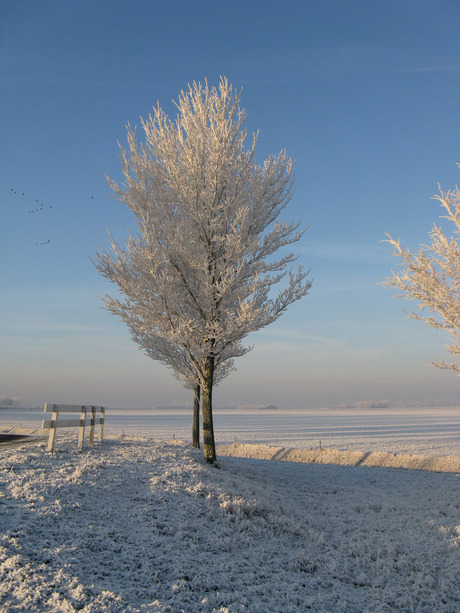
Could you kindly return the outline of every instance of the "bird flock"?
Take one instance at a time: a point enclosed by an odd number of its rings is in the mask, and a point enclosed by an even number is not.
[[[28,212],[29,213],[33,213],[42,211],[45,206],[42,202],[40,205],[33,209],[29,209]],[[52,207],[53,206],[49,205],[45,207],[51,209]],[[38,199],[34,202],[38,203]]]
[[[53,208],[53,206],[47,203],[41,201],[37,199],[34,199],[34,203],[32,204],[31,208],[27,209],[27,213],[30,214],[42,213],[45,211]],[[35,242],[35,246],[46,246],[51,244],[51,238],[43,241]],[[11,186],[10,191],[13,195],[18,195],[21,197],[26,197],[26,194],[23,192],[19,192],[12,187]],[[90,198],[94,200],[94,195],[91,195]]]
[[[52,209],[52,206],[38,201],[40,200],[36,199],[34,205],[26,211],[30,214],[32,214],[44,211],[46,209]],[[45,246],[50,244],[52,240],[48,239],[44,241],[40,241],[35,243],[36,246]],[[18,195],[18,191],[11,187],[10,190],[14,195]],[[20,192],[21,197],[25,197],[25,192]]]

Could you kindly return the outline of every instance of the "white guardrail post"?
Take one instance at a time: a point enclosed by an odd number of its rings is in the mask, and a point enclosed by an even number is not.
[[[86,425],[90,425],[89,444],[93,446],[95,424],[99,423],[99,442],[102,442],[103,436],[103,429],[105,413],[105,408],[98,406],[72,405],[61,405],[45,403],[44,413],[51,413],[51,420],[43,419],[42,426],[43,429],[49,429],[49,437],[47,451],[52,452],[54,447],[57,428],[79,427],[78,438],[78,449],[83,449],[85,428]],[[80,419],[60,419],[61,413],[80,413]],[[89,421],[87,421],[87,414],[90,413]]]

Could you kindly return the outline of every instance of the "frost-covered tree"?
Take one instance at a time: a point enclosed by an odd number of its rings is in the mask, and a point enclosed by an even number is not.
[[[442,216],[454,224],[453,235],[448,238],[443,232],[441,227],[435,225],[430,233],[431,245],[423,245],[415,252],[403,247],[399,239],[395,240],[387,233],[388,241],[394,248],[394,255],[398,257],[403,268],[399,273],[395,273],[386,281],[386,285],[395,287],[400,291],[399,296],[419,302],[419,311],[409,313],[410,317],[423,321],[434,328],[447,330],[453,341],[447,348],[455,360],[449,363],[442,360],[433,363],[439,368],[452,370],[460,376],[460,366],[457,359],[460,354],[460,246],[458,240],[460,233],[460,192],[458,186],[453,190],[445,192],[439,187],[439,194],[433,197],[440,202],[447,214]]]
[[[288,267],[296,258],[284,248],[300,239],[299,223],[279,222],[279,216],[291,198],[293,182],[293,162],[284,151],[259,165],[255,161],[256,134],[250,147],[246,149],[245,112],[239,106],[240,96],[224,78],[217,88],[195,83],[179,96],[177,118],[173,123],[158,105],[148,120],[142,120],[145,141],[138,146],[135,131],[128,126],[128,149],[121,148],[122,168],[125,180],[122,185],[108,179],[116,197],[130,208],[137,222],[137,232],[121,245],[111,239],[111,251],[97,254],[95,263],[101,274],[118,285],[125,300],[106,296],[105,305],[113,313],[126,320],[127,316],[139,332],[163,340],[188,355],[201,388],[204,453],[207,463],[216,462],[212,409],[212,395],[216,364],[244,354],[250,349],[240,343],[249,334],[275,321],[292,303],[306,295],[311,284],[301,266],[294,272]],[[273,287],[282,284],[277,292]]]

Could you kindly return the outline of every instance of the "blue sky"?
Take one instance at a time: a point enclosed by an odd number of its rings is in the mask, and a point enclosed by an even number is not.
[[[215,390],[215,404],[273,404],[288,408],[327,406],[369,400],[433,402],[441,398],[458,405],[460,381],[453,375],[430,367],[431,360],[446,356],[444,335],[403,317],[405,304],[379,283],[398,265],[383,240],[387,230],[413,248],[424,241],[442,209],[431,198],[439,182],[445,190],[459,183],[460,74],[459,1],[327,1],[292,0],[96,1],[3,0],[0,6],[1,114],[0,241],[1,259],[0,332],[0,395],[20,396],[26,405],[60,402],[92,403],[120,407],[140,407],[191,402],[190,395],[165,369],[140,353],[123,324],[102,309],[98,297],[113,289],[93,268],[88,256],[108,244],[106,227],[121,239],[132,224],[128,211],[112,198],[104,176],[121,179],[117,142],[126,142],[126,123],[139,124],[157,102],[173,117],[178,93],[194,80],[217,84],[221,74],[242,91],[242,106],[248,111],[248,133],[260,130],[258,161],[284,148],[296,159],[296,191],[286,214],[311,226],[295,249],[301,263],[310,268],[314,284],[309,294],[271,327],[250,336],[254,350],[236,362],[237,370]]]

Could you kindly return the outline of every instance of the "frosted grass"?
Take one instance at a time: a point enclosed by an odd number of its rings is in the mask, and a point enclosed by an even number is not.
[[[47,454],[44,443],[0,450],[0,502],[2,533],[0,540],[0,609],[5,613],[33,612],[134,613],[340,613],[389,612],[452,613],[460,610],[460,475],[422,471],[277,462],[242,458],[219,457],[220,470],[205,465],[201,452],[181,443],[118,436],[79,453],[74,445],[60,444],[55,454]]]

